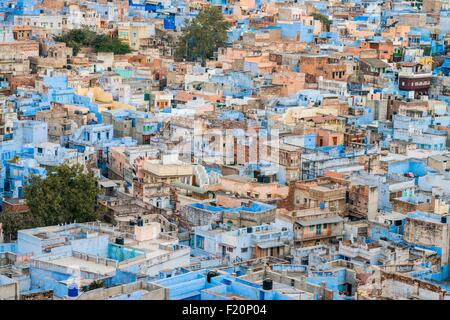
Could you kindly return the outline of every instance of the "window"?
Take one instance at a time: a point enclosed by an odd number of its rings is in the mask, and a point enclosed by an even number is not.
[[[40,155],[43,151],[43,149],[42,148],[38,148],[37,150],[39,154],[40,152]]]
[[[320,235],[321,233],[321,225],[317,225],[316,231],[316,235]]]
[[[323,227],[324,230],[328,228],[328,225],[326,224],[324,224]]]
[[[246,246],[245,248],[241,248],[241,253],[245,253],[248,252],[248,248]]]
[[[314,225],[312,225],[308,228],[310,228],[310,231],[314,231]]]

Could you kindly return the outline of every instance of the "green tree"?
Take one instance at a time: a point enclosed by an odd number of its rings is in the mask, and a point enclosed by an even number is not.
[[[125,44],[120,41],[120,39],[110,37],[102,34],[98,34],[94,31],[86,27],[78,29],[73,29],[59,36],[54,36],[54,40],[60,42],[64,42],[69,47],[73,48],[73,54],[76,56],[82,47],[89,47],[93,48],[97,52],[112,52],[115,54],[123,54],[130,53],[131,49],[128,44]]]
[[[30,209],[30,214],[37,225],[44,226],[74,222],[72,221],[83,222],[92,221],[98,219],[98,214],[96,208],[96,198],[98,194],[98,189],[96,186],[96,179],[92,173],[84,174],[81,166],[73,166],[63,165],[50,169],[46,179],[35,175],[30,180],[30,184],[24,188],[26,202]]]
[[[24,229],[32,228],[36,226],[35,222],[32,217],[30,213],[20,213],[8,211],[0,213],[0,224],[2,224],[2,227],[5,241],[9,242],[17,239],[17,231]]]
[[[122,43],[120,39],[107,37],[106,35],[98,35],[95,40],[94,47],[97,52],[112,52],[115,54],[126,54],[131,52],[131,51],[130,47],[126,44]]]
[[[82,290],[84,292],[86,292],[100,288],[102,288],[104,287],[104,283],[100,280],[94,280],[94,281],[90,283],[90,284],[83,287]]]
[[[326,31],[330,31],[331,21],[325,16],[319,13],[313,13],[312,15],[315,20],[321,21],[324,26]]]
[[[49,170],[46,178],[36,176],[32,176],[29,180],[29,184],[23,188],[25,192],[24,197],[29,208],[27,213],[4,212],[0,214],[0,222],[2,225],[5,238],[7,241],[16,239],[18,230],[74,222],[84,222],[95,221],[104,213],[102,209],[97,207],[96,202],[96,198],[99,193],[96,183],[96,177],[91,173],[84,173],[81,165],[74,166],[62,165]]]
[[[178,42],[177,48],[174,56],[179,60],[184,59],[191,61],[201,60],[203,63],[207,58],[211,58],[216,50],[220,47],[225,45],[227,38],[227,32],[231,25],[227,20],[226,22],[220,9],[216,7],[208,7],[201,10],[197,16],[189,22],[183,31]]]

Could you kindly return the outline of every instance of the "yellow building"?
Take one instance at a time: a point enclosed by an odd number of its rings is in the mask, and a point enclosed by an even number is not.
[[[136,107],[126,104],[115,101],[113,99],[112,93],[106,92],[100,87],[95,87],[85,88],[78,86],[75,91],[76,94],[83,96],[88,96],[92,102],[98,104],[100,113],[107,110],[114,110],[123,109],[132,110],[136,110]]]
[[[331,115],[338,116],[338,110],[334,108],[315,108],[295,107],[291,107],[293,108],[288,108],[282,117],[283,124],[292,124],[297,123],[298,119],[313,117],[320,115]]]

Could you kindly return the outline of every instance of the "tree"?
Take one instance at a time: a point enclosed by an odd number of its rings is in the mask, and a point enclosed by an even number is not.
[[[131,52],[131,51],[130,47],[126,44],[122,43],[120,39],[116,38],[110,38],[105,35],[98,35],[96,38],[95,42],[94,47],[97,52],[112,52],[115,54],[126,54]]]
[[[60,42],[64,42],[69,47],[73,48],[73,54],[76,56],[81,48],[82,47],[89,47],[93,48],[97,52],[112,52],[115,54],[123,54],[130,53],[131,49],[128,44],[125,44],[120,41],[120,39],[110,37],[102,34],[98,34],[86,27],[78,29],[73,29],[67,32],[60,36],[54,36],[54,40]]]
[[[29,184],[23,188],[25,192],[24,196],[29,209],[28,213],[22,213],[8,212],[0,213],[0,222],[2,224],[5,240],[16,240],[18,230],[33,228],[66,223],[79,222],[87,222],[97,220],[102,212],[96,205],[96,198],[99,193],[96,183],[96,177],[91,173],[83,173],[83,167],[79,165],[74,166],[64,165],[50,169],[46,178],[38,176],[32,176],[29,180]]]
[[[314,19],[322,22],[323,26],[324,26],[326,31],[330,31],[331,21],[325,16],[319,13],[313,13],[312,15]]]
[[[74,166],[62,165],[49,170],[47,178],[43,178],[38,176],[33,176],[30,180],[30,184],[24,188],[26,202],[30,209],[30,213],[33,219],[38,226],[46,226],[74,222],[72,221],[83,222],[92,221],[98,219],[98,213],[96,209],[96,198],[98,194],[98,189],[96,186],[96,179],[92,173],[84,174],[81,165]]]
[[[90,283],[90,284],[83,287],[82,290],[84,292],[86,292],[100,288],[102,288],[104,287],[104,283],[100,280],[95,280]]]
[[[17,235],[17,230],[74,222],[84,222],[96,220],[99,215],[96,206],[96,198],[99,192],[96,186],[96,179],[92,173],[84,174],[81,166],[74,166],[62,165],[49,170],[47,178],[43,178],[38,176],[32,176],[29,181],[29,185],[24,187],[26,201],[30,211],[26,213],[5,212],[0,214],[0,222],[3,228],[4,236],[6,240],[15,240]]]
[[[178,43],[177,48],[174,56],[179,60],[184,58],[189,61],[201,60],[203,63],[207,58],[211,58],[216,50],[225,44],[227,39],[227,32],[231,25],[229,22],[225,21],[222,13],[220,9],[216,7],[208,7],[201,10],[197,16],[189,22],[183,31]]]
[[[0,224],[2,224],[2,227],[5,241],[9,242],[17,239],[17,231],[24,229],[32,228],[35,226],[35,222],[30,214],[31,213],[20,213],[8,211],[0,213]]]

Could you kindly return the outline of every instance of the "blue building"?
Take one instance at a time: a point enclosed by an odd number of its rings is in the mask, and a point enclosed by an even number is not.
[[[165,288],[169,291],[169,300],[232,300],[236,298],[251,300],[290,300],[289,297],[275,290],[264,290],[262,286],[249,281],[243,280],[224,271],[218,272],[206,269],[206,270],[195,271],[156,281],[154,283]]]
[[[111,147],[122,146],[136,146],[138,142],[130,137],[118,138],[114,138],[113,133],[113,126],[104,124],[93,124],[91,125],[86,125],[79,128],[73,133],[69,140],[69,148],[73,148],[79,150],[80,152],[84,152],[86,146],[91,146],[95,147],[97,154],[97,164],[104,174],[106,174],[108,160],[109,158],[109,150]]]

